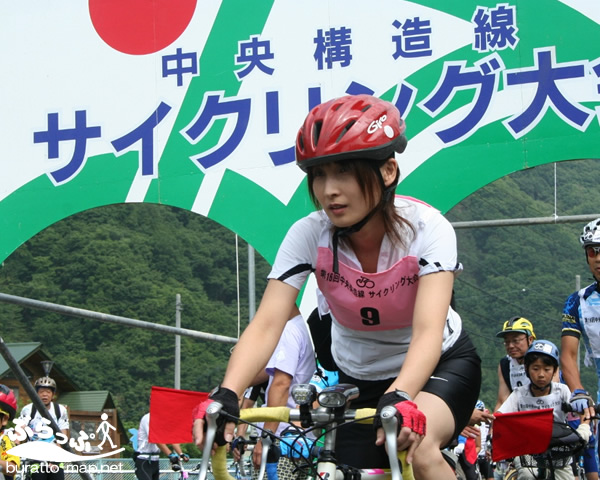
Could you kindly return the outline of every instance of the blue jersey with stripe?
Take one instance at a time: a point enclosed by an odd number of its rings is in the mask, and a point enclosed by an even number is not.
[[[563,311],[562,336],[575,336],[583,342],[586,352],[586,360],[591,360],[596,370],[599,380],[598,392],[597,395],[600,395],[600,293],[598,290],[598,283],[596,282],[568,296]]]

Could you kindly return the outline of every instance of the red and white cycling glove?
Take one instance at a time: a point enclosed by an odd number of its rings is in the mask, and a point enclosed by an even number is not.
[[[426,417],[418,408],[416,404],[409,399],[408,395],[403,392],[397,391],[385,393],[379,400],[376,411],[377,415],[373,422],[375,430],[381,427],[380,412],[387,406],[394,406],[397,410],[399,419],[398,423],[399,427],[408,427],[414,432],[420,435],[425,435],[426,431]]]
[[[192,422],[198,419],[205,419],[207,407],[214,402],[219,402],[223,407],[222,412],[230,415],[229,419],[226,416],[221,414],[217,419],[217,430],[215,440],[218,445],[222,446],[227,443],[224,438],[224,427],[226,422],[233,422],[237,424],[237,419],[240,414],[238,395],[232,390],[219,386],[210,393],[209,397],[194,408],[192,414]],[[204,426],[206,430],[206,422]]]

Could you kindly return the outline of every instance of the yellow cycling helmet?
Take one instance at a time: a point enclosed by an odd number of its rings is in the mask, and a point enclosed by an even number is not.
[[[501,337],[508,333],[515,332],[523,333],[529,336],[532,336],[535,341],[536,337],[534,332],[532,323],[525,318],[516,316],[504,322],[502,331],[498,332],[496,336]]]

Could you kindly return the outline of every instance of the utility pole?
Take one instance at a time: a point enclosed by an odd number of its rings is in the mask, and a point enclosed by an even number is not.
[[[575,291],[578,292],[581,288],[581,279],[580,275],[576,275],[575,278]],[[580,355],[581,341],[578,342],[577,363],[578,371],[581,371],[580,362]]]
[[[175,356],[174,379],[174,389],[180,389],[180,376],[181,354],[181,335],[175,335]],[[176,328],[181,328],[181,298],[180,294],[176,294],[176,301],[175,318]]]

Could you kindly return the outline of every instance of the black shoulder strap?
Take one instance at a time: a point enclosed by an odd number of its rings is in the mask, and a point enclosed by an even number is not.
[[[61,414],[59,405],[57,402],[53,402],[54,407],[54,411],[57,422],[57,424],[60,418]],[[37,412],[37,410],[35,404],[32,404],[32,407],[30,416],[31,420],[33,420]]]
[[[502,375],[505,382],[510,392],[514,391],[513,390],[510,379],[510,365],[509,361],[510,361],[508,356],[506,356],[501,359],[500,364]]]

